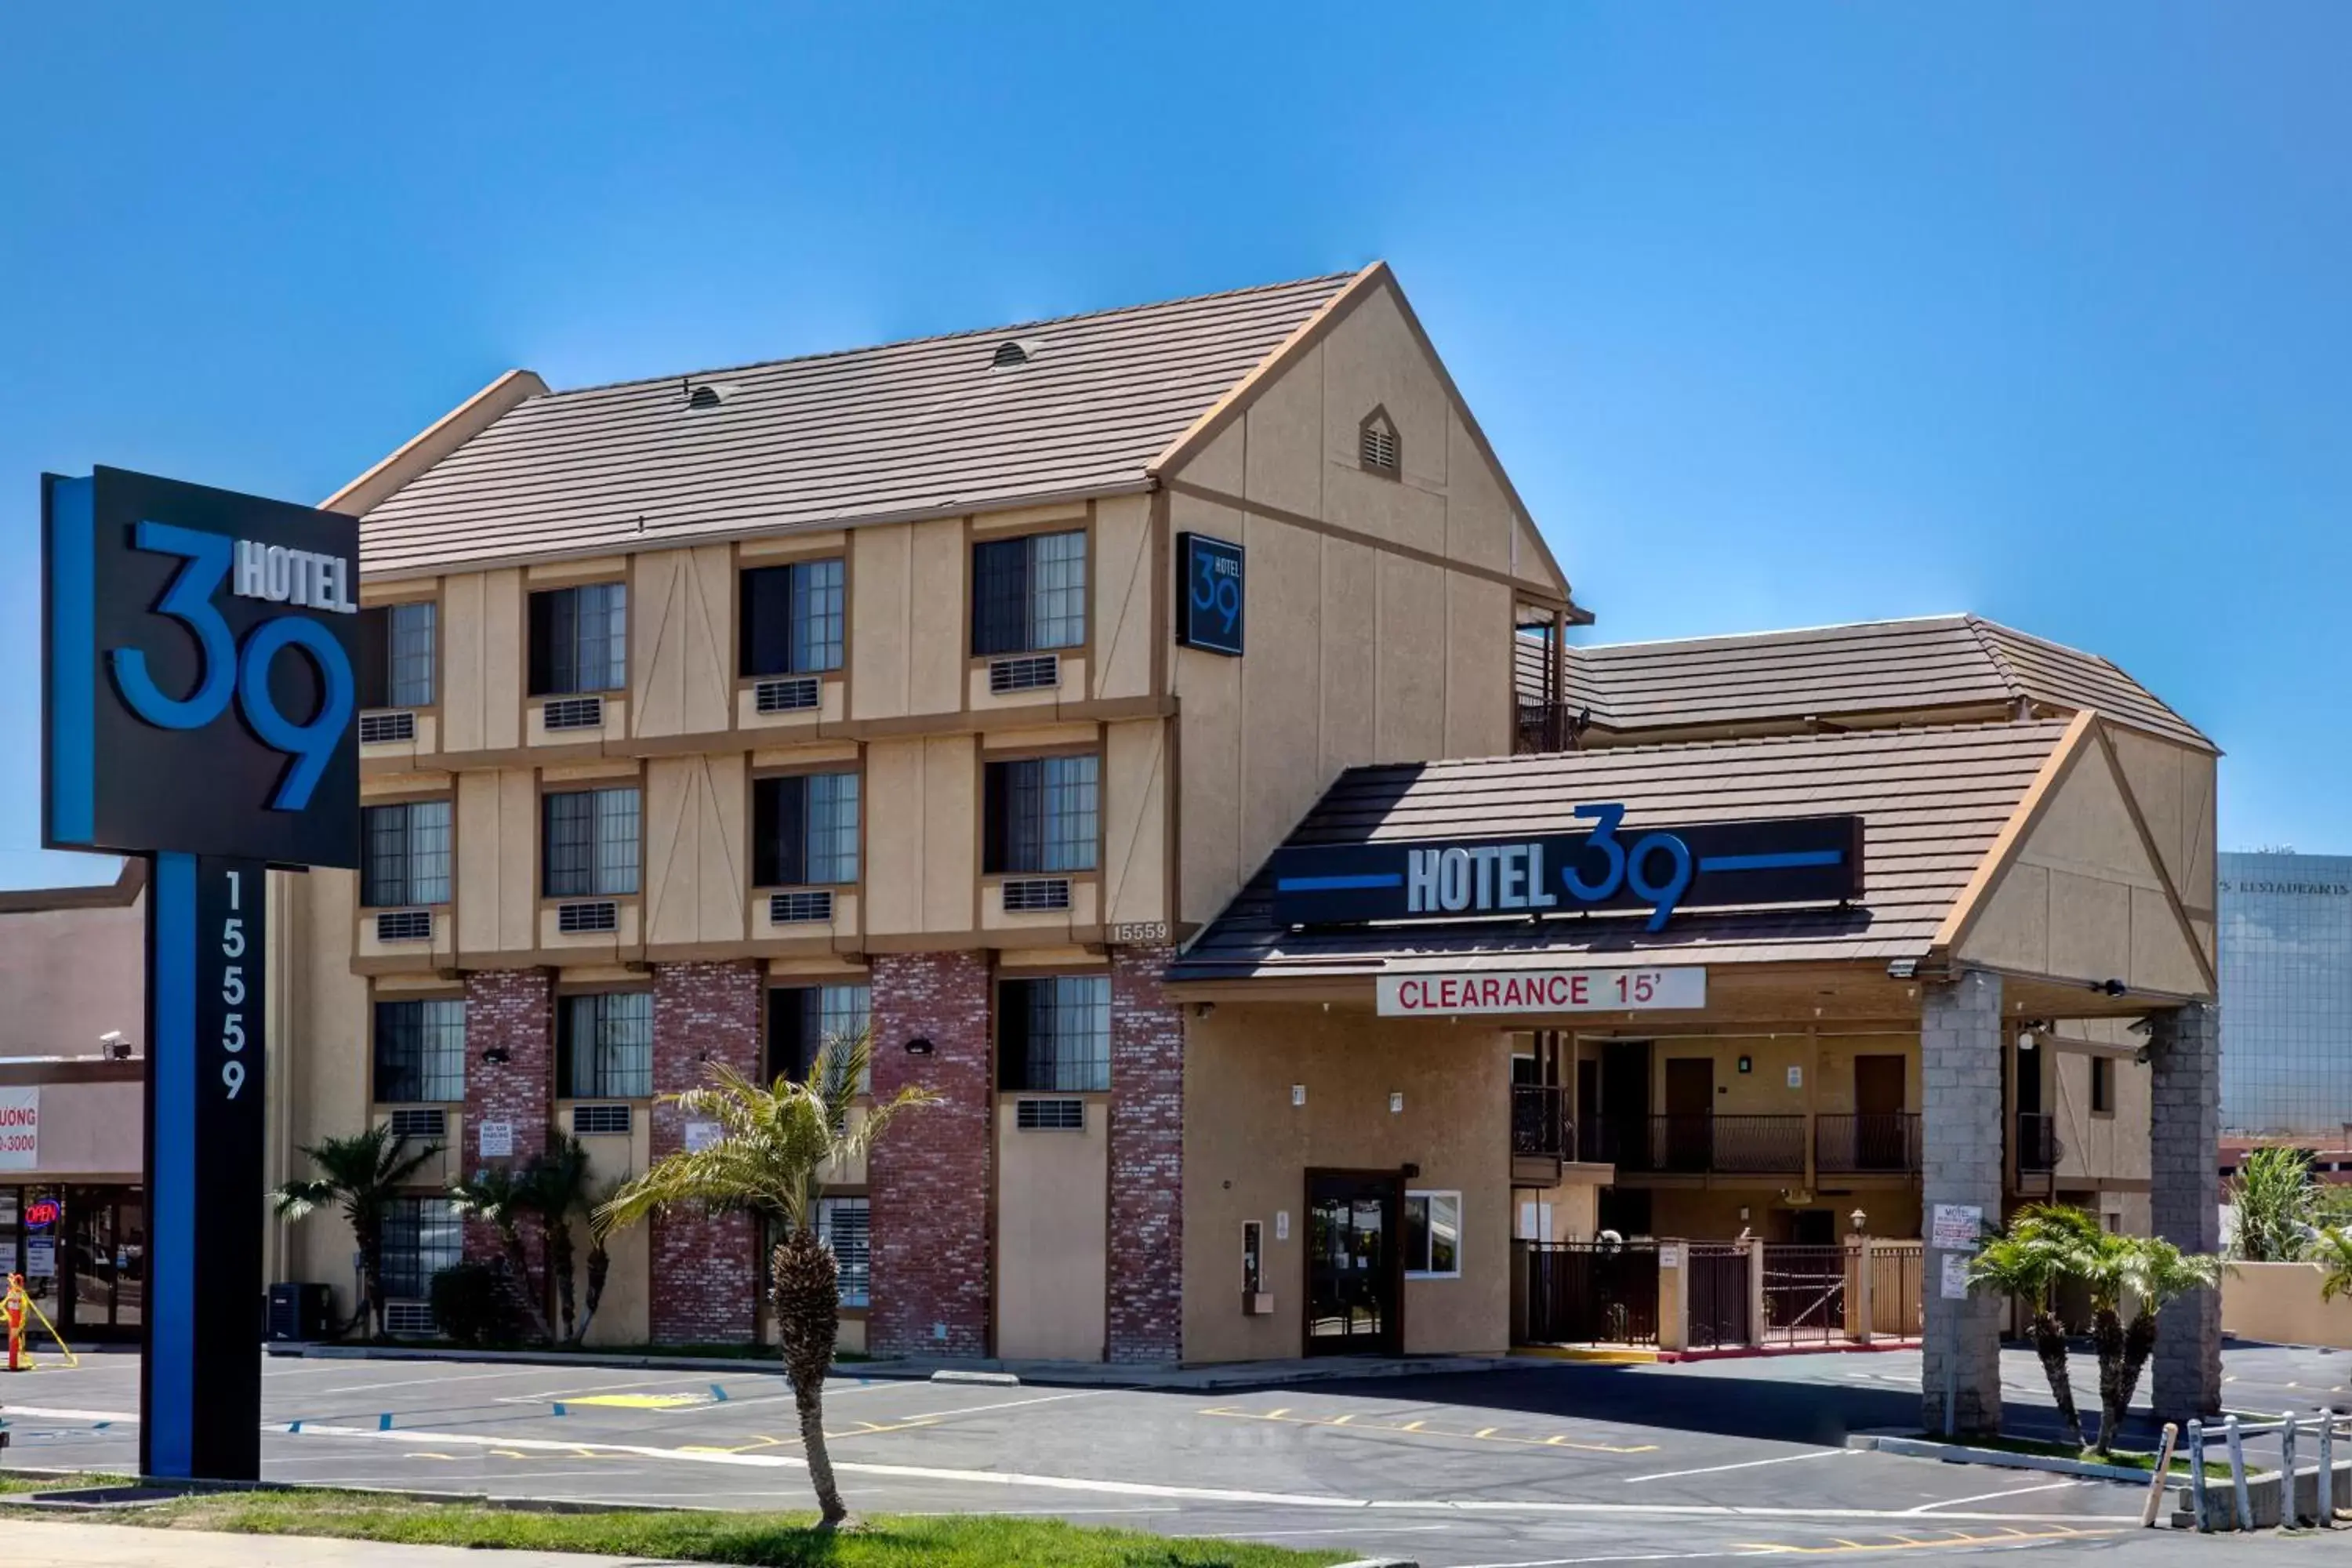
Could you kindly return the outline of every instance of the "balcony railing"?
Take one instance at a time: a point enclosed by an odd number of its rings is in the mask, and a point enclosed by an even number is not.
[[[1921,1169],[1920,1117],[1915,1112],[1822,1114],[1815,1118],[1815,1165],[1818,1172],[1833,1173],[1916,1173]]]
[[[1581,1160],[1615,1163],[1621,1172],[1682,1173],[1801,1173],[1804,1168],[1806,1117],[1800,1115],[1717,1115],[1696,1113],[1589,1119],[1579,1148]]]
[[[2049,1113],[2021,1112],[2016,1116],[2015,1143],[2016,1167],[2021,1173],[2047,1174],[2054,1170],[2058,1153],[2053,1116]]]
[[[1522,702],[1517,705],[1514,751],[1520,754],[1559,752],[1569,750],[1577,733],[1572,711],[1564,704]]]
[[[1511,1152],[1516,1156],[1574,1158],[1576,1146],[1573,1126],[1568,1119],[1566,1091],[1559,1086],[1517,1084],[1512,1086]]]

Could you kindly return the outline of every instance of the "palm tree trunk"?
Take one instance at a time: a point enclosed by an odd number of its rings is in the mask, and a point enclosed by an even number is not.
[[[803,1228],[790,1231],[772,1252],[772,1301],[775,1310],[783,1363],[794,1393],[806,1459],[820,1510],[822,1529],[835,1529],[849,1520],[848,1510],[839,1494],[829,1458],[823,1425],[823,1385],[833,1359],[839,1324],[838,1267],[831,1251],[811,1232]]]
[[[2098,1362],[2102,1417],[2097,1449],[2102,1456],[2111,1455],[2129,1396],[2121,1388],[2126,1337],[2118,1314],[2112,1309],[2102,1309],[2094,1313],[2093,1338]]]
[[[583,1313],[570,1342],[575,1346],[582,1343],[597,1313],[609,1275],[610,1257],[603,1238],[593,1234],[586,1263],[586,1286]]]
[[[574,1245],[568,1215],[559,1215],[548,1219],[549,1271],[554,1278],[564,1342],[573,1342],[576,1304],[574,1271]]]
[[[792,1378],[806,1463],[820,1510],[820,1529],[834,1530],[849,1521],[848,1510],[839,1492],[830,1460],[824,1426],[821,1382],[814,1387],[805,1386],[797,1376]]]
[[[501,1226],[501,1237],[510,1275],[511,1292],[523,1312],[534,1336],[542,1346],[553,1343],[541,1300],[533,1300],[535,1282],[528,1267],[527,1249],[519,1227],[509,1225]]]
[[[2036,1313],[2030,1323],[2031,1335],[2069,1436],[2078,1451],[2084,1446],[2084,1432],[2071,1385],[2065,1324],[2053,1312],[2045,1310]]]
[[[2123,1335],[2110,1426],[2118,1432],[2157,1340],[2158,1325],[2155,1314],[2143,1310],[2137,1313]]]

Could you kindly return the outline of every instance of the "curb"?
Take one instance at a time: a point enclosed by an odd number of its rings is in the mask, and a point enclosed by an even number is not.
[[[1847,1438],[1846,1447],[1945,1462],[2042,1472],[2092,1479],[2133,1482],[2145,1486],[2155,1479],[2153,1470],[2050,1456],[2026,1454],[1890,1435],[1854,1434]]]

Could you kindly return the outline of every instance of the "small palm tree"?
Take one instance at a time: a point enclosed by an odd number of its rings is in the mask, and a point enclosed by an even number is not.
[[[824,1041],[804,1085],[782,1078],[765,1088],[726,1067],[713,1067],[709,1086],[668,1097],[689,1117],[716,1122],[719,1135],[705,1147],[667,1155],[596,1211],[599,1228],[607,1232],[636,1222],[657,1209],[687,1204],[749,1213],[781,1234],[772,1254],[772,1294],[785,1369],[793,1390],[805,1457],[824,1530],[835,1529],[848,1519],[830,1463],[823,1424],[822,1386],[833,1359],[839,1325],[838,1270],[833,1254],[814,1232],[815,1208],[827,1169],[863,1159],[899,1112],[935,1101],[929,1091],[908,1088],[855,1120],[849,1114],[870,1060],[870,1036],[864,1032]]]
[[[565,1344],[576,1344],[583,1326],[577,1324],[575,1267],[577,1249],[572,1226],[574,1219],[592,1219],[587,1192],[591,1163],[584,1148],[577,1140],[559,1131],[551,1134],[547,1150],[525,1169],[521,1203],[535,1215],[545,1234],[548,1247],[547,1268],[553,1282]]]
[[[2256,1149],[2247,1153],[2229,1188],[2229,1199],[2235,1216],[2234,1253],[2248,1261],[2294,1261],[2304,1256],[2311,1236],[2315,1197],[2308,1155],[2300,1150],[2280,1147]]]
[[[278,1215],[298,1221],[319,1207],[338,1206],[351,1226],[361,1261],[361,1300],[355,1311],[340,1331],[346,1333],[363,1321],[372,1321],[375,1338],[383,1338],[383,1258],[384,1214],[416,1172],[439,1156],[444,1149],[437,1142],[414,1150],[384,1122],[353,1135],[328,1138],[299,1150],[320,1172],[315,1178],[287,1181],[272,1194]]]
[[[2072,1277],[2079,1254],[2080,1234],[2072,1221],[2075,1212],[2051,1205],[2032,1205],[2019,1212],[2005,1232],[1989,1238],[1969,1263],[1969,1282],[2024,1301],[2031,1313],[2027,1328],[2066,1429],[2077,1450],[2084,1446],[2083,1428],[2071,1385],[2066,1326],[2054,1309],[2059,1283]]]
[[[448,1194],[465,1215],[489,1224],[498,1233],[512,1288],[511,1293],[536,1339],[542,1344],[553,1342],[543,1306],[546,1294],[543,1282],[533,1279],[522,1223],[538,1216],[538,1177],[533,1167],[493,1166],[477,1172],[472,1180],[452,1183]]]
[[[2185,1253],[2163,1237],[2102,1237],[2100,1278],[2113,1280],[2114,1300],[2119,1303],[2126,1295],[2137,1304],[2133,1317],[2118,1339],[2112,1374],[2108,1366],[2110,1352],[2103,1336],[2101,1343],[2103,1415],[2098,1451],[2109,1454],[2158,1337],[2158,1316],[2166,1306],[2194,1290],[2215,1289],[2227,1265],[2217,1256]],[[2094,1283],[2095,1302],[2103,1285]]]
[[[2339,1295],[2352,1295],[2352,1226],[2331,1226],[2322,1229],[2312,1249],[2312,1257],[2323,1268],[2322,1300],[2331,1300]]]

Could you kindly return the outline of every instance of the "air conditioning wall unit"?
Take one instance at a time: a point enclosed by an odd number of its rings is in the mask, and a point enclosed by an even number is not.
[[[1017,656],[992,659],[989,665],[989,688],[992,695],[1055,689],[1059,684],[1059,656],[1052,654]]]
[[[563,902],[558,906],[558,931],[566,934],[609,932],[617,931],[617,904],[614,900]]]
[[[542,708],[542,725],[547,731],[564,731],[602,728],[604,722],[604,700],[601,696],[578,696],[548,700]]]
[[[1029,878],[1008,878],[1001,885],[1002,908],[1007,912],[1046,912],[1067,911],[1071,907],[1071,880],[1065,877],[1033,877]]]

